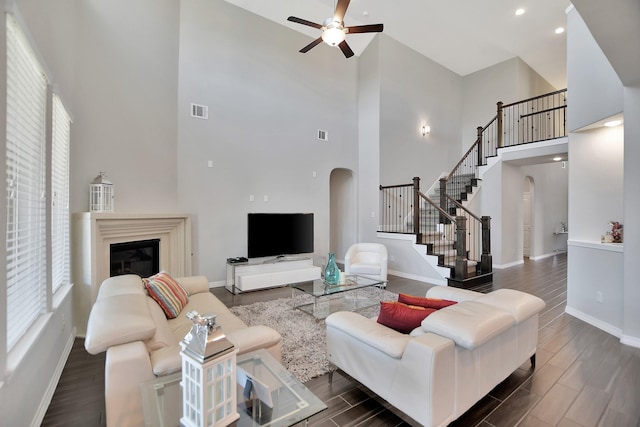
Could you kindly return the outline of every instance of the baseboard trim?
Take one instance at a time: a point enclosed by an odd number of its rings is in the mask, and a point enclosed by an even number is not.
[[[76,329],[74,326],[66,343],[61,356],[54,371],[50,382],[31,423],[31,427],[37,427],[41,426],[58,384],[67,361],[72,349],[76,335]]]
[[[637,348],[640,348],[640,338],[626,335],[623,335],[620,340],[622,344],[623,344]]]
[[[495,263],[493,266],[494,269],[504,269],[519,265],[523,264],[524,262],[524,260],[520,260],[509,263],[497,265]]]
[[[564,311],[568,314],[581,320],[618,338],[623,338],[623,331],[619,328],[585,313],[581,311],[568,306],[566,306]]]
[[[558,255],[559,254],[566,253],[566,250],[560,250],[540,255],[533,257],[528,258],[535,261],[540,260]]]
[[[226,286],[226,281],[222,280],[222,281],[209,282],[209,287],[210,289],[215,288],[222,287]]]

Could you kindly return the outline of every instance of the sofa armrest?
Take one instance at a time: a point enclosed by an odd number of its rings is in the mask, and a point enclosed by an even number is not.
[[[97,354],[107,350],[111,346],[146,340],[152,337],[156,330],[156,326],[151,316],[147,303],[147,297],[142,294],[120,294],[98,299],[94,304],[90,313],[85,341],[85,349],[91,354]]]
[[[129,343],[110,347],[107,351],[105,366],[105,398],[107,427],[122,426],[144,426],[144,420],[140,384],[155,379],[152,370],[148,352],[143,342],[137,341]]]
[[[208,280],[206,276],[190,276],[186,277],[174,278],[189,294],[189,295],[197,293],[205,292],[209,292],[209,284]]]
[[[355,312],[339,312],[331,314],[324,320],[328,328],[333,328],[340,331],[354,339],[362,342],[373,348],[386,354],[391,357],[398,359],[402,357],[406,347],[411,338],[409,335],[403,334],[376,322],[375,320],[367,318]]]

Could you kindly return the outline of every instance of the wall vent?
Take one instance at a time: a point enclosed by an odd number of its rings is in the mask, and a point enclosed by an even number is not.
[[[208,119],[208,106],[191,103],[191,117],[203,119]]]
[[[318,140],[324,141],[328,141],[328,132],[324,130],[318,129],[318,133],[317,134]]]

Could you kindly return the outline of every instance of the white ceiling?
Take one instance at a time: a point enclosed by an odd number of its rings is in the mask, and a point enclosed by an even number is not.
[[[518,56],[556,88],[566,88],[566,33],[557,36],[553,30],[566,24],[566,9],[571,5],[569,0],[352,0],[344,20],[345,26],[383,23],[385,34],[419,52],[458,74],[463,76]],[[319,30],[286,21],[291,15],[321,24],[327,18],[333,15],[334,0],[225,0],[231,3],[278,23],[308,35],[311,40],[320,36]],[[347,42],[358,56],[373,38],[375,34],[352,34],[347,36]],[[520,16],[514,16],[517,8],[523,8],[526,12]],[[314,49],[332,49],[324,43]],[[345,59],[336,48],[336,56]]]

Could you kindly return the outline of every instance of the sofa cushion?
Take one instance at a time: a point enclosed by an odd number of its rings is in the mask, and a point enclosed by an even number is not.
[[[468,349],[473,349],[483,344],[515,324],[514,318],[510,313],[476,301],[465,301],[460,303],[438,310],[423,320],[421,326],[425,331],[434,333],[451,339],[458,345]]]
[[[177,317],[180,312],[188,302],[189,299],[187,291],[179,284],[167,273],[163,271],[151,277],[143,279],[144,284],[150,296],[158,303],[165,313],[166,317],[170,319]]]
[[[408,294],[398,293],[398,302],[400,302],[408,305],[417,306],[428,308],[440,309],[457,303],[457,301],[453,301],[444,299],[413,296]]]
[[[150,314],[146,301],[147,297],[143,294],[123,294],[98,299],[94,304],[90,313],[85,341],[85,348],[91,355],[106,351],[109,347],[134,341],[145,341],[154,335],[156,326]]]
[[[474,291],[447,286],[433,286],[426,292],[426,297],[433,298],[437,298],[450,300],[460,302],[465,301],[474,300],[484,295],[482,293]]]
[[[388,302],[382,301],[380,304],[380,310],[377,322],[383,325],[393,329],[399,332],[407,334],[420,325],[422,320],[437,310],[435,309],[408,305],[401,302]]]
[[[145,344],[149,352],[162,348],[163,348],[178,344],[178,340],[170,328],[165,314],[161,307],[150,297],[146,297],[148,307],[152,318],[156,326],[156,330],[153,336],[145,342]]]
[[[179,343],[168,347],[161,348],[150,353],[150,357],[153,373],[158,376],[168,375],[181,370],[182,360],[180,354],[181,349]]]
[[[167,320],[168,326],[177,341],[181,341],[190,330],[192,326],[192,322],[184,316],[186,313],[193,310],[197,311],[201,315],[216,314],[216,324],[220,325],[224,332],[227,333],[240,329],[247,328],[247,325],[239,318],[232,313],[219,299],[209,292],[205,292],[191,295],[187,304],[183,309],[182,314],[173,319]]]
[[[520,323],[528,318],[544,309],[545,305],[544,301],[538,297],[520,291],[509,289],[500,289],[479,297],[476,301],[510,312],[515,319],[516,323]]]

